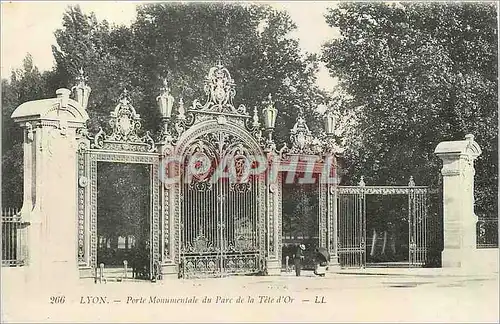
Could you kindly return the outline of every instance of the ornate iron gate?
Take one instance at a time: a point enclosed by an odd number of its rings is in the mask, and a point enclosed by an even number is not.
[[[207,133],[191,145],[185,155],[184,164],[181,222],[181,243],[182,277],[197,277],[218,276],[226,274],[253,273],[260,271],[263,252],[259,241],[264,234],[261,230],[260,223],[259,199],[264,199],[259,188],[265,185],[258,176],[250,177],[245,173],[244,165],[248,165],[250,150],[237,141],[232,141],[237,138],[223,132]],[[223,171],[234,175],[234,178],[222,176]],[[235,172],[231,173],[233,167]]]
[[[180,264],[179,273],[180,277],[208,277],[235,274],[248,274],[263,271],[265,267],[266,249],[270,248],[266,241],[266,192],[267,185],[265,175],[260,172],[252,172],[254,165],[268,162],[263,150],[263,140],[256,108],[252,119],[243,104],[235,107],[232,102],[236,92],[234,81],[226,68],[219,64],[210,70],[205,82],[205,91],[208,99],[204,105],[196,99],[186,112],[181,100],[173,137],[169,135],[170,130],[166,123],[164,132],[166,144],[180,159],[178,197],[173,196],[172,203],[179,212],[176,216],[175,224],[176,228],[175,245],[177,249],[176,261]]]
[[[162,221],[159,208],[160,202],[159,156],[156,145],[148,132],[141,136],[139,135],[141,118],[132,105],[128,93],[124,91],[119,102],[110,114],[109,123],[111,127],[111,134],[107,133],[101,128],[98,133],[93,136],[85,128],[80,132],[78,140],[78,250],[78,259],[81,277],[97,277],[98,271],[103,271],[104,277],[131,278],[127,273],[127,267],[135,273],[142,273],[144,279],[155,279],[160,273],[161,254],[160,237],[161,233],[158,229]],[[149,229],[141,242],[125,244],[127,250],[134,249],[123,261],[123,265],[118,268],[109,268],[107,264],[98,264],[98,257],[100,241],[97,228],[98,220],[98,173],[100,162],[127,164],[142,164],[148,168],[149,188],[149,214],[139,216],[148,219]],[[129,236],[125,233],[117,233],[117,239]],[[143,242],[145,247],[141,248]]]
[[[428,202],[429,196],[428,188],[424,187],[416,188],[409,188],[408,197],[408,204],[409,216],[408,220],[409,224],[409,266],[417,267],[426,265],[428,248],[427,244],[428,240],[427,238],[428,232],[427,224],[428,216]]]
[[[337,194],[338,230],[339,235],[338,240],[338,252],[339,262],[342,267],[364,267],[366,262],[366,207],[365,194],[363,190],[358,190],[362,187],[339,187]]]
[[[260,245],[260,239],[264,234],[260,231],[259,220],[259,200],[263,198],[259,187],[265,185],[258,176],[250,177],[243,166],[248,164],[251,151],[237,141],[232,141],[237,138],[221,131],[206,134],[191,145],[185,155],[184,164],[181,222],[181,243],[182,277],[198,277],[217,276],[226,274],[253,273],[261,271],[261,260],[263,256],[263,250]],[[225,171],[230,177],[222,176]],[[233,167],[235,172],[231,173]]]
[[[420,186],[415,186],[412,178],[408,186],[365,186],[363,179],[358,186],[340,186],[336,188],[337,194],[338,244],[338,254],[341,267],[366,267],[366,195],[407,195],[408,199],[408,262],[408,267],[417,267],[426,265],[428,260],[427,254],[428,250],[427,243],[428,227],[427,229],[428,213],[428,199],[429,191],[428,187]]]

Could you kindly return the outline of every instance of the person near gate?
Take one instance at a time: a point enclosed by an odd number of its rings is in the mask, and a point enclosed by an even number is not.
[[[304,259],[304,254],[305,246],[304,244],[300,244],[297,248],[295,253],[294,256],[294,262],[296,274],[296,276],[300,276],[301,273],[302,263]]]

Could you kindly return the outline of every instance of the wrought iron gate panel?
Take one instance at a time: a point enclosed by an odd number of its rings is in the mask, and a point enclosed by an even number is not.
[[[408,204],[409,216],[408,220],[409,224],[409,266],[421,266],[425,264],[427,259],[427,210],[428,202],[427,204],[428,196],[427,191],[418,191],[410,189],[408,196]]]
[[[235,163],[236,177],[241,177],[244,170],[241,166],[250,155],[250,150],[240,143],[234,146],[234,139],[225,132],[212,132],[199,137],[188,149],[184,157],[184,169],[182,189],[181,208],[180,253],[182,262],[181,275],[186,278],[219,276],[233,274],[258,272],[261,268],[261,260],[263,256],[262,233],[262,207],[260,203],[265,183],[258,177],[250,177],[245,181],[220,176],[226,169],[227,165],[230,170],[230,163]],[[189,174],[193,167],[192,161],[209,161],[209,166],[203,174]]]
[[[161,261],[160,246],[160,225],[161,221],[160,217],[159,204],[160,195],[159,190],[159,177],[158,173],[159,159],[156,154],[131,152],[124,154],[118,151],[103,151],[92,149],[87,151],[90,156],[90,216],[90,268],[95,269],[100,265],[97,264],[98,242],[97,228],[98,216],[98,192],[97,188],[98,162],[127,163],[151,165],[150,176],[150,193],[149,191],[151,211],[148,217],[150,221],[149,238],[150,246],[149,257],[149,277],[152,278],[156,275],[155,270],[155,265]]]
[[[150,165],[149,178],[149,186],[150,208],[149,215],[143,215],[149,219],[149,235],[147,239],[150,246],[147,257],[149,262],[149,278],[156,277],[159,273],[158,266],[161,262],[161,253],[160,242],[161,234],[160,195],[159,156],[156,152],[156,145],[148,132],[140,135],[141,119],[131,103],[128,92],[124,91],[118,103],[111,112],[109,117],[110,133],[101,128],[96,134],[91,135],[87,129],[80,130],[78,134],[78,190],[77,194],[78,200],[78,239],[77,252],[80,271],[82,276],[86,277],[97,272],[98,237],[97,233],[98,215],[98,162],[142,164]]]
[[[218,218],[219,214],[217,199],[219,194],[218,184],[185,183],[182,198],[181,241],[182,242],[181,253],[183,259],[184,271],[188,274],[192,273],[201,274],[212,274],[219,273],[221,265],[220,263],[221,257],[218,247],[220,222]],[[205,202],[203,209],[198,205],[192,203]]]
[[[428,207],[429,191],[428,187],[419,186],[415,186],[412,179],[409,186],[365,186],[364,184],[359,186],[339,186],[335,189],[337,194],[338,240],[338,250],[339,262],[342,267],[366,267],[366,195],[408,195],[408,223],[409,233],[408,237],[409,247],[408,251],[409,255],[408,267],[417,267],[426,265],[428,261],[428,235],[429,233],[427,224],[428,218]]]
[[[341,267],[364,267],[366,262],[366,219],[365,196],[364,192],[347,193],[340,189],[337,196],[338,228],[338,256]]]

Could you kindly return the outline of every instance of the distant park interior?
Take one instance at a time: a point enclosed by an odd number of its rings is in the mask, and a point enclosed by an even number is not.
[[[151,199],[150,194],[151,166],[143,164],[98,162],[97,209],[97,235],[98,243],[97,262],[104,265],[106,269],[113,268],[124,269],[124,260],[129,265],[130,271],[137,272],[136,277],[140,277],[142,268],[145,275],[149,268],[150,213]]]
[[[289,265],[293,264],[293,255],[299,244],[304,244],[306,248],[304,264],[305,268],[313,268],[313,257],[315,249],[319,247],[319,178],[318,174],[303,173],[289,174],[289,172],[283,172],[283,199],[282,203],[283,213],[283,222],[282,233],[283,231],[282,259],[283,264],[286,268],[286,257],[289,256]],[[314,183],[303,183],[298,179],[314,179]]]
[[[408,200],[407,195],[393,195],[389,196],[383,195],[370,195],[366,197],[366,233],[367,243],[366,247],[367,263],[408,262],[409,258],[409,249]]]

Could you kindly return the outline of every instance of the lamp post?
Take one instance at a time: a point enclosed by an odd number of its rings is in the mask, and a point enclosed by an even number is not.
[[[325,134],[329,137],[333,136],[335,131],[335,117],[333,112],[331,109],[327,109],[325,113],[324,120]]]
[[[272,147],[274,144],[273,138],[272,137],[272,133],[275,127],[275,124],[278,111],[274,106],[274,103],[273,103],[271,94],[269,94],[267,103],[266,107],[262,110],[264,117],[264,124],[268,137],[267,141],[266,143],[268,148]]]
[[[334,154],[336,142],[337,140],[335,135],[336,127],[336,119],[333,108],[331,103],[328,107],[326,107],[323,119],[324,120],[324,124],[326,152],[330,152],[330,154]]]
[[[161,116],[161,118],[163,125],[163,134],[164,139],[170,135],[169,124],[172,114],[174,101],[174,97],[170,93],[170,89],[168,85],[167,79],[163,79],[163,86],[161,89],[161,93],[156,99]]]

